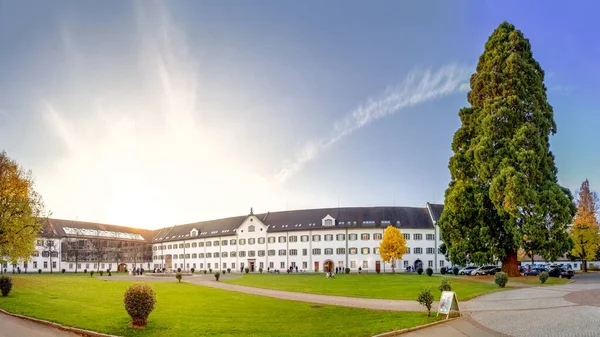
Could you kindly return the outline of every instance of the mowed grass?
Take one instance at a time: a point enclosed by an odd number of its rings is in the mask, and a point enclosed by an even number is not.
[[[430,287],[435,299],[439,299],[441,292],[437,289],[441,282],[442,277],[412,274],[337,274],[335,278],[331,279],[322,274],[245,274],[238,278],[224,281],[233,284],[255,287],[289,291],[353,297],[407,300],[416,300],[418,293],[424,288]],[[453,289],[457,294],[458,300],[467,300],[479,295],[501,290],[497,285],[488,283],[471,281],[467,279],[453,278],[451,280]]]
[[[13,275],[14,288],[8,297],[0,297],[0,308],[10,312],[104,333],[125,336],[330,336],[368,336],[388,331],[430,323],[438,319],[434,317],[428,318],[426,312],[403,312],[381,311],[322,305],[277,299],[210,288],[182,282],[150,282],[157,295],[157,302],[154,312],[150,315],[148,326],[142,330],[133,329],[128,326],[130,319],[123,306],[123,294],[130,281],[104,281],[86,276]]]

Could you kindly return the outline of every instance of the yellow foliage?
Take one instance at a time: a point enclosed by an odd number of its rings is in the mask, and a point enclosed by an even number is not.
[[[600,238],[598,234],[598,222],[596,217],[597,203],[598,198],[596,193],[590,191],[589,186],[589,182],[585,180],[579,193],[578,207],[577,211],[570,234],[574,245],[571,252],[573,256],[578,257],[583,260],[594,260],[597,251],[600,244]]]
[[[396,261],[402,259],[403,254],[407,253],[406,240],[402,234],[399,229],[392,226],[388,226],[385,231],[382,241],[379,248],[381,258],[384,262],[388,262],[392,264],[392,269],[395,270]]]

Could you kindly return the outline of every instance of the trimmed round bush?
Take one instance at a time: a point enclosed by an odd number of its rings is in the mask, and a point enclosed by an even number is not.
[[[231,273],[231,269],[229,268],[227,268],[227,273]]]
[[[452,271],[455,276],[457,276],[459,272],[459,268],[455,266]]]
[[[191,268],[191,272],[194,273],[195,272],[195,268]]]
[[[247,275],[249,272],[249,268],[246,267],[244,270]]]
[[[209,273],[213,274],[212,273],[212,269],[209,269]]]
[[[93,277],[94,273],[93,269],[91,272],[90,270],[90,276]]]
[[[443,278],[439,287],[438,286],[438,290],[441,292],[446,291],[452,291],[451,281],[449,279],[445,278]]]
[[[180,273],[181,272],[181,268],[177,268],[177,272]]]
[[[220,281],[219,280],[221,274],[218,272],[217,271],[214,275],[216,279],[216,281]]]
[[[345,268],[345,274],[349,274],[350,272],[350,268]]]
[[[67,270],[63,269],[60,271],[64,274],[66,271]]]
[[[12,280],[10,277],[2,276],[0,278],[0,290],[3,297],[9,296],[8,295],[12,289],[13,283],[12,284]]]
[[[422,275],[423,271],[423,268],[419,267],[418,269],[417,267],[417,271],[418,275]]]
[[[262,273],[263,273],[263,268],[259,268],[259,272]]]
[[[87,273],[87,269],[84,269],[84,273]]]
[[[446,273],[446,268],[444,267],[440,269],[440,274],[445,275]]]
[[[504,272],[497,272],[495,275],[495,282],[499,287],[504,288],[508,281],[508,277],[506,273]]]
[[[100,276],[103,276],[104,273],[103,270],[100,270],[99,272]]]
[[[433,272],[433,269],[429,267],[426,269],[426,273],[428,276],[432,276]]]
[[[145,326],[147,323],[147,319],[149,315],[153,310],[156,302],[156,296],[152,287],[145,283],[133,283],[126,291],[124,295],[124,302],[125,308],[132,320],[132,325],[137,326]]]
[[[177,282],[181,282],[181,280],[183,276],[181,272],[177,272],[176,275],[176,279],[179,281]]]
[[[205,270],[202,271],[204,272],[202,273],[207,274],[207,271]]]
[[[112,275],[111,271],[108,271],[108,276],[112,276]]]
[[[542,284],[544,284],[547,280],[549,277],[549,276],[548,272],[544,271],[545,272],[540,273],[538,277]]]
[[[40,269],[38,269],[38,273],[41,274],[42,272],[42,270]]]

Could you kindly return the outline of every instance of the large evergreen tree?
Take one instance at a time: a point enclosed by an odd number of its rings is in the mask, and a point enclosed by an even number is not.
[[[529,41],[511,24],[504,22],[490,36],[470,82],[471,90],[468,94],[469,107],[461,109],[459,113],[462,124],[455,134],[452,144],[453,155],[449,162],[451,180],[445,195],[445,208],[440,220],[441,236],[447,247],[447,254],[452,262],[462,264],[468,261],[482,264],[498,260],[503,262],[503,270],[511,276],[518,276],[517,261],[517,250],[526,246],[549,260],[555,259],[569,249],[567,226],[572,220],[575,210],[570,191],[558,185],[556,168],[553,155],[549,148],[549,137],[557,131],[552,108],[547,101],[543,70],[533,57]]]
[[[582,260],[582,269],[587,273],[587,261],[593,260],[596,256],[600,242],[597,214],[600,203],[598,193],[591,191],[587,178],[582,184],[578,194],[577,207],[577,212],[571,230],[571,238],[573,242],[573,247],[571,251],[571,255],[576,258]]]

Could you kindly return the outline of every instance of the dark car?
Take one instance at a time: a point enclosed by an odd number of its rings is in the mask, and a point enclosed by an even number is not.
[[[543,271],[539,268],[533,268],[529,269],[526,269],[523,271],[523,275],[528,276],[537,276]]]
[[[566,269],[562,268],[553,268],[548,272],[551,277],[567,278],[568,279],[572,278],[574,276],[574,272],[571,270]]]
[[[491,273],[494,273],[495,275],[495,271],[497,267],[492,265],[486,265],[488,266],[483,266],[472,271],[471,270],[471,275],[491,275]]]
[[[488,272],[489,275],[494,275],[498,272],[501,272],[502,269],[499,267],[497,267],[489,271]]]

